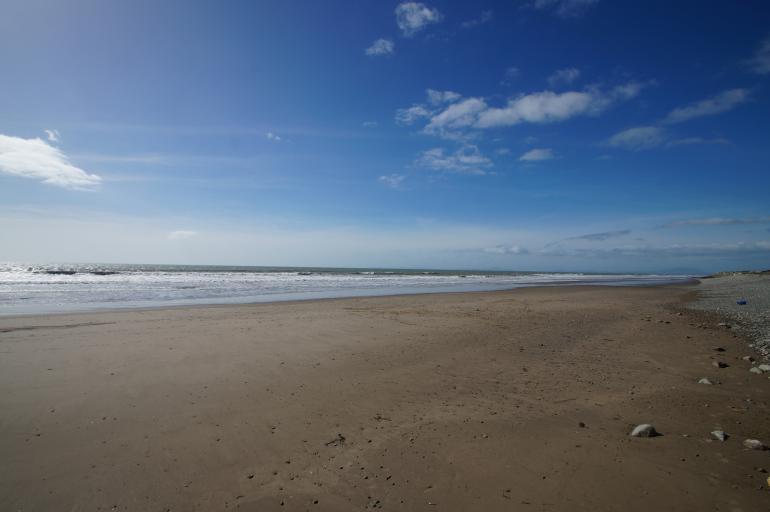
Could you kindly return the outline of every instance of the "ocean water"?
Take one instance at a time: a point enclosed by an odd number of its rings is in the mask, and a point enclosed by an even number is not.
[[[202,266],[114,264],[46,264],[0,263],[0,315],[31,314],[85,311],[105,309],[264,302],[326,298],[445,292],[500,290],[529,286],[577,284],[608,285],[645,285],[684,281],[688,276],[560,273],[465,271],[392,269]]]

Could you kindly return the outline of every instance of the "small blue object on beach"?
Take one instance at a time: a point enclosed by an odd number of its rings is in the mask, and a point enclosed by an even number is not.
[[[736,301],[737,306],[738,305],[745,305],[747,304],[747,300],[743,298],[742,298]]]

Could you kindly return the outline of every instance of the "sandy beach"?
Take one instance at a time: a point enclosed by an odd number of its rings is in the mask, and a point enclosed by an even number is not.
[[[747,343],[709,314],[686,310],[694,286],[655,287],[555,287],[496,292],[343,299],[289,303],[0,318],[0,510],[15,511],[410,510],[479,511],[757,511],[770,509],[770,452],[743,448],[746,437],[770,443],[770,374],[750,374]],[[628,433],[639,423],[652,423],[663,436],[633,439]],[[722,443],[709,434],[718,428],[731,436]],[[698,384],[704,376],[714,384]]]

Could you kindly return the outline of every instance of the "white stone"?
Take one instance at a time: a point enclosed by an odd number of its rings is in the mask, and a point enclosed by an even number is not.
[[[711,432],[712,437],[713,437],[718,440],[718,441],[723,442],[728,438],[728,436],[724,431],[720,430],[716,430]]]
[[[649,424],[640,424],[635,427],[630,434],[630,436],[637,437],[654,437],[659,435],[653,425]]]

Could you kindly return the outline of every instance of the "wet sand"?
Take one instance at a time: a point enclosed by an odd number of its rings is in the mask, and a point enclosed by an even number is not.
[[[275,304],[0,318],[0,510],[145,511],[281,510],[578,511],[757,511],[770,509],[770,452],[743,449],[744,438],[757,438],[770,445],[770,374],[750,374],[746,343],[712,317],[683,308],[693,286],[640,288],[558,287],[495,292],[347,299]],[[644,440],[627,435],[638,423],[653,423],[663,436]],[[710,439],[710,431],[721,428],[731,436],[725,443]],[[700,377],[708,377],[715,385],[697,384]],[[731,365],[716,369],[715,359]]]

